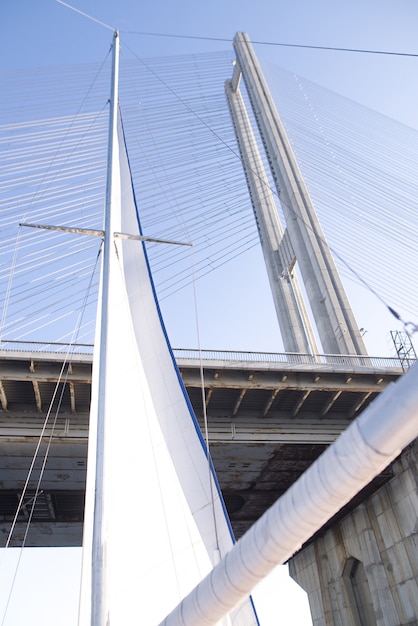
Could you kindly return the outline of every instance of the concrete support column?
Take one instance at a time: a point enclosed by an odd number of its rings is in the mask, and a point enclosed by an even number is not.
[[[245,33],[238,33],[234,39],[234,43],[239,69],[242,73],[259,130],[264,144],[287,224],[287,229],[301,272],[307,294],[324,351],[331,354],[366,354],[366,350],[336,268],[289,142],[248,37]]]
[[[235,75],[235,80],[228,81],[225,86],[226,95],[229,106],[251,199],[261,242],[276,311],[286,352],[318,354],[318,350],[313,332],[294,270],[295,258],[291,248],[291,243],[284,239],[284,231],[280,222],[275,201],[267,177],[262,160],[238,85],[239,81]]]
[[[348,511],[344,517],[322,532],[289,561],[289,573],[308,594],[314,626],[340,625],[345,626],[416,626],[418,612],[418,441],[414,442],[395,462],[392,467],[394,476],[388,483],[382,486],[363,503]]]

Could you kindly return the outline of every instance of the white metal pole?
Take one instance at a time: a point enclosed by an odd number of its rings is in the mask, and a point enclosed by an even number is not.
[[[418,436],[418,362],[393,385],[389,386],[339,438],[321,456],[300,478],[253,526],[200,584],[167,616],[160,626],[210,626],[216,624],[239,603],[250,594],[253,588],[278,564],[284,563],[316,532],[378,474],[398,456],[402,450]]]
[[[102,295],[99,321],[100,327],[98,383],[98,406],[96,472],[92,551],[91,626],[106,626],[108,622],[106,554],[107,550],[106,527],[106,423],[105,401],[109,294],[110,254],[112,239],[111,215],[114,192],[113,174],[114,162],[117,157],[117,125],[118,103],[119,55],[119,33],[115,30],[113,42],[112,75],[110,105],[108,144],[108,158],[104,228],[104,232],[102,276]]]

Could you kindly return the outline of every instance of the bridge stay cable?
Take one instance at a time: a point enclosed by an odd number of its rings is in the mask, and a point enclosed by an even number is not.
[[[353,267],[350,257],[351,252],[348,252],[348,260],[345,248],[343,255],[339,249],[339,246],[335,246],[334,242],[332,241],[330,246],[334,254],[344,265],[346,262],[348,267],[354,271],[350,272],[356,281],[360,282],[364,281],[364,285],[374,291],[375,295],[381,296],[384,303],[388,310],[393,309],[401,312],[404,305],[399,306],[399,302],[403,303],[401,299],[410,297],[407,291],[401,292],[399,286],[396,282],[391,281],[389,284],[391,285],[391,292],[395,294],[394,298],[388,299],[387,295],[388,289],[388,285],[386,286],[384,291],[382,292],[380,288],[380,284],[375,282],[375,280],[370,281],[370,271],[368,270],[369,275],[365,275],[363,271],[358,273],[357,267]],[[249,224],[248,237],[248,243],[240,246],[236,246],[231,245],[224,247],[223,257],[222,254],[218,253],[217,259],[214,263],[212,260],[210,267],[209,265],[209,270],[202,270],[205,266],[203,260],[198,261],[198,265],[200,264],[201,269],[197,268],[197,273],[203,274],[211,270],[212,267],[219,267],[227,262],[229,258],[233,258],[237,255],[239,255],[242,251],[249,250],[252,246],[256,245],[254,235],[254,230],[255,229],[251,230],[252,227]],[[239,160],[235,149],[235,154],[231,152],[229,147],[233,145],[233,141],[231,141],[231,137],[227,135],[226,136],[219,132],[216,126],[213,128],[213,123],[209,124],[206,121],[206,125],[204,128],[209,131],[208,127],[211,127],[215,132],[214,137],[218,136],[224,143],[225,150],[228,150],[233,158],[238,162]],[[176,285],[176,281],[169,278],[165,278],[164,280],[166,287],[164,288],[168,289],[167,295],[171,292],[177,291],[177,289],[181,287],[189,281],[183,279],[183,282]],[[400,318],[403,320],[402,324],[409,324],[408,329],[415,328],[413,321],[410,325],[406,320],[411,319],[411,316],[406,317],[400,313],[399,314]],[[157,262],[157,258],[161,255],[158,252],[158,257],[156,252],[152,251],[151,254],[152,262],[155,263]],[[189,187],[192,179],[188,174],[184,179],[184,183]],[[170,149],[174,148],[175,144],[170,138],[167,145]],[[170,173],[175,174],[173,167],[169,162],[167,162],[169,167]],[[218,217],[214,215],[213,220],[213,224],[217,223]],[[203,184],[203,177],[198,178],[199,183]],[[173,195],[177,192],[177,188],[172,188]],[[149,133],[153,130],[151,124],[149,127]],[[198,258],[202,259],[201,252],[199,252]],[[182,270],[177,273],[180,277],[182,274]],[[203,251],[200,242],[199,244],[199,249]],[[180,204],[184,204],[184,200],[180,200]],[[189,89],[191,82],[189,79],[188,84]],[[141,199],[142,191],[139,195],[142,203],[142,197]],[[193,240],[196,240],[196,236],[193,234]],[[204,229],[201,229],[200,232],[204,234]],[[169,289],[170,279],[172,287]],[[167,257],[167,252],[162,255]],[[203,237],[199,233],[198,238]],[[196,124],[198,123],[198,119],[196,117]],[[156,202],[158,202],[158,198],[156,195]],[[186,272],[183,277],[186,278]],[[132,104],[127,107],[131,108]],[[201,114],[198,115],[203,119]],[[135,163],[137,158],[135,155]],[[283,198],[281,198],[281,202],[283,202]],[[407,231],[404,232],[408,235]],[[189,110],[189,116],[191,113]],[[176,169],[179,169],[178,165]],[[275,192],[274,188],[272,192]],[[407,243],[406,239],[404,243]],[[373,234],[373,239],[375,238]],[[244,241],[242,239],[242,244]],[[161,65],[161,62],[158,64]],[[151,203],[152,201],[150,196]],[[373,213],[370,214],[373,216]],[[199,150],[201,149],[199,146]],[[53,174],[51,171],[51,175]],[[203,136],[202,139],[203,142]]]

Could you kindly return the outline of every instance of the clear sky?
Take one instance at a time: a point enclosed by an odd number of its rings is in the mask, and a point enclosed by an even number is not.
[[[256,3],[231,1],[194,4],[185,0],[175,3],[163,2],[139,4],[128,0],[96,2],[78,2],[78,8],[110,26],[121,28],[121,38],[137,55],[145,57],[227,49],[236,31],[247,31],[253,42],[260,41],[413,53],[415,49],[415,26],[418,9],[413,0],[403,0],[398,3],[354,0],[350,3],[326,0],[313,3],[305,0],[290,3],[262,0]],[[306,49],[254,44],[259,59],[271,61],[417,129],[418,88],[415,79],[417,58]],[[4,29],[0,69],[20,68],[101,60],[109,47],[110,30],[84,18],[52,0],[40,0],[35,3],[18,1],[3,3],[2,10]],[[223,293],[223,325],[228,339],[224,344],[209,307],[201,307],[202,347],[219,349],[280,350],[279,332],[262,333],[262,329],[278,327],[266,277],[240,273],[241,258],[231,262],[226,269],[234,279]],[[359,326],[367,329],[365,339],[370,354],[387,356],[390,351],[385,340],[389,329],[401,329],[383,306],[366,319],[358,319]],[[188,331],[173,315],[173,323],[165,316],[173,347],[193,347],[197,341],[190,341]],[[140,32],[220,39],[226,41],[214,41],[132,34]],[[205,278],[204,289],[213,290],[219,287],[219,274],[214,272]],[[368,312],[376,303],[370,294],[362,293],[362,309]],[[234,323],[237,306],[245,317],[245,333]],[[250,282],[259,292],[246,299],[246,285]],[[259,322],[256,327],[260,337],[253,336],[255,314]],[[261,252],[252,251],[253,257],[261,258]],[[262,309],[257,302],[267,302]]]
[[[140,3],[133,0],[104,1],[80,0],[75,5],[103,22],[119,29],[140,56],[156,56],[224,49],[237,31],[247,31],[253,42],[259,41],[409,52],[416,52],[416,25],[418,17],[418,8],[414,0],[376,0],[343,2],[338,0],[297,0],[293,2],[261,0],[255,3],[248,0],[215,0],[209,3],[193,3],[187,0]],[[302,75],[413,126],[417,125],[416,116],[417,92],[414,78],[417,59],[255,45],[258,54]],[[101,60],[109,44],[109,31],[81,17],[52,0],[5,0],[1,6],[3,50],[0,60],[0,68],[28,67]],[[156,33],[225,39],[225,42],[164,37],[125,35],[124,31]]]
[[[189,0],[141,2],[137,0],[73,0],[73,5],[103,22],[117,28],[139,55],[145,57],[225,49],[237,31],[247,31],[254,42],[260,41],[396,51],[418,53],[416,30],[418,19],[418,6],[415,0],[350,0],[294,0],[290,2],[282,0],[213,0],[209,2],[193,2]],[[396,57],[254,45],[259,55],[409,125],[418,128],[418,99],[417,74],[418,58]],[[0,70],[101,60],[111,41],[111,32],[102,26],[93,23],[51,0],[4,0],[1,4],[2,42],[0,60]],[[24,566],[18,577],[9,615],[4,622],[4,626],[18,626],[22,624],[74,626],[76,622],[75,600],[77,596],[79,559],[78,551],[48,552],[52,560],[41,559],[31,551],[26,551],[22,560]],[[267,616],[260,603],[261,626],[284,624],[303,626],[310,624],[305,601],[293,593],[293,587],[280,570],[276,577],[274,591],[270,586]],[[128,34],[123,31],[130,31],[226,39],[226,42]],[[0,578],[0,610],[7,595],[7,584]],[[2,571],[9,574],[11,568],[2,567]]]

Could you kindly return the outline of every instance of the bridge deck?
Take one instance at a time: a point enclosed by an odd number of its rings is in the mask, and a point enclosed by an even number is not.
[[[359,413],[391,382],[402,374],[402,368],[386,360],[364,359],[362,363],[337,357],[319,360],[292,358],[280,360],[272,355],[254,359],[244,358],[238,353],[212,353],[202,361],[211,453],[235,533],[239,536],[276,500]],[[81,545],[86,470],[92,358],[91,354],[76,354],[71,357],[69,369],[56,397],[63,395],[53,434],[51,426],[47,426],[40,451],[45,452],[50,437],[50,448],[40,494],[33,512],[32,522],[26,545]],[[0,545],[4,545],[23,487],[63,362],[64,355],[27,351],[0,351]],[[193,351],[178,351],[177,362],[198,420],[203,423],[200,362]],[[42,460],[38,459],[25,502],[20,512],[12,544],[19,545],[28,519]],[[49,423],[55,419],[56,398]]]

